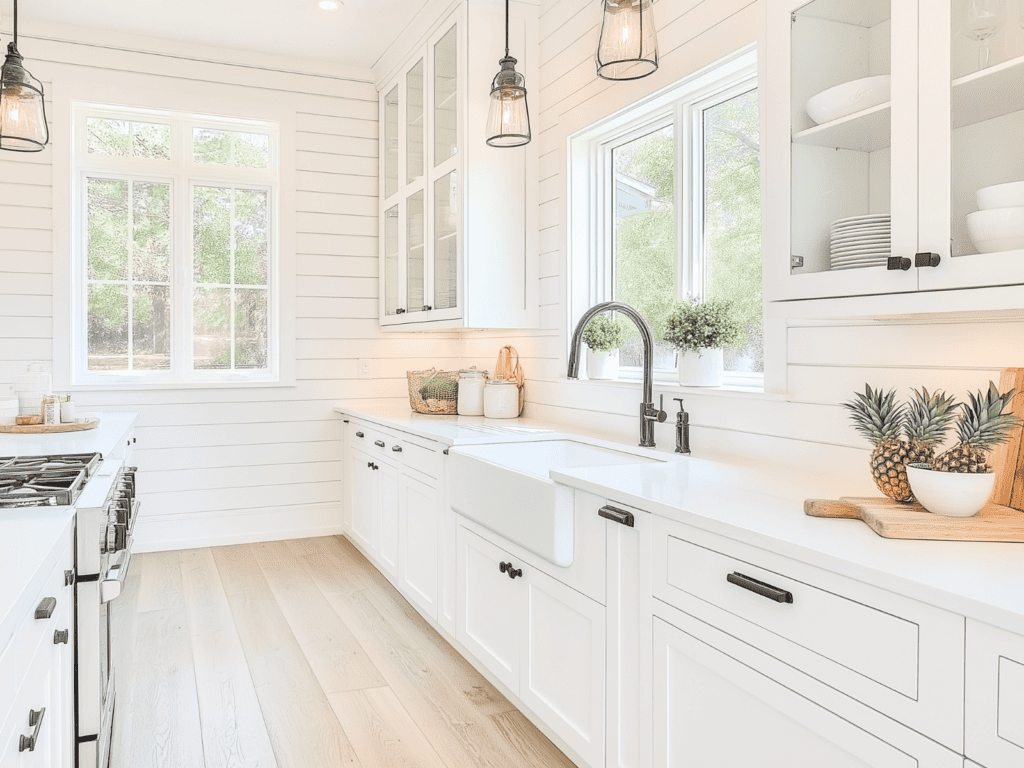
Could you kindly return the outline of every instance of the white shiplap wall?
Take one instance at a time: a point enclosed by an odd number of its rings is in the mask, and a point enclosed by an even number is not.
[[[566,145],[568,136],[758,39],[762,6],[757,0],[662,0],[655,5],[662,65],[655,75],[637,82],[611,83],[596,78],[593,58],[601,7],[590,0],[542,0],[540,22],[540,78],[534,130],[540,145],[540,283],[542,331],[508,338],[498,334],[466,334],[463,343],[464,361],[493,366],[492,349],[500,342],[513,342],[522,354],[528,380],[528,414],[564,423],[581,423],[624,441],[634,442],[638,434],[639,386],[565,381],[566,331]],[[866,478],[865,444],[850,428],[844,411],[836,405],[867,380],[875,385],[944,387],[959,393],[985,385],[1002,367],[1024,364],[1024,324],[1019,318],[1000,321],[976,318],[885,323],[864,322],[832,327],[803,323],[787,329],[787,396],[769,396],[686,393],[686,408],[691,412],[693,449],[699,454],[728,453],[788,462],[815,472],[840,473],[862,481]],[[656,395],[665,392],[669,423],[656,427],[659,449],[673,450],[676,389],[655,387]]]
[[[32,24],[20,43],[29,67],[48,86],[58,78],[86,81],[112,76],[139,88],[195,92],[231,101],[279,99],[297,108],[296,153],[282,160],[296,166],[296,383],[295,387],[83,393],[77,397],[80,409],[135,410],[140,413],[136,462],[142,471],[145,515],[136,534],[142,549],[306,535],[339,530],[342,489],[340,423],[330,409],[337,400],[404,396],[406,369],[457,362],[454,336],[380,335],[377,320],[377,96],[370,70],[207,49],[98,31]],[[53,271],[64,266],[66,254],[52,254],[52,148],[35,155],[0,154],[0,391],[29,360],[52,365]],[[370,360],[369,377],[359,378],[357,360]]]

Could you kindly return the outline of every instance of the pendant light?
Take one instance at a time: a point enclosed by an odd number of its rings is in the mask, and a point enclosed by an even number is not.
[[[506,0],[506,35],[505,56],[499,62],[501,69],[493,80],[490,94],[491,100],[487,120],[486,143],[493,147],[520,147],[530,142],[531,134],[525,78],[515,70],[517,60],[509,55],[509,0]]]
[[[639,79],[654,73],[659,65],[657,38],[652,9],[653,0],[601,0],[603,7],[603,15],[596,57],[598,76],[604,79],[622,81]]]
[[[0,72],[0,149],[21,152],[40,152],[50,140],[45,112],[42,84],[23,67],[23,58],[17,49],[18,27],[18,1],[14,0],[14,40],[8,46],[7,56]]]

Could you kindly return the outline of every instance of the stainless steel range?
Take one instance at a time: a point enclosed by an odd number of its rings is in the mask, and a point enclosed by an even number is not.
[[[82,768],[108,768],[115,697],[115,673],[111,663],[112,651],[111,614],[115,609],[130,565],[132,536],[139,509],[135,483],[136,467],[124,467],[121,459],[102,460],[101,454],[0,458],[0,509],[13,507],[76,506],[76,607],[76,715],[77,767]]]

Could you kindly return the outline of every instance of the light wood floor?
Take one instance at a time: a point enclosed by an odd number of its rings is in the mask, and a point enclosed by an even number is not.
[[[332,768],[337,765],[352,768],[572,768],[573,764],[492,686],[448,645],[346,539],[339,537],[321,538],[135,556],[113,629],[127,658],[115,662],[118,689],[111,768]]]

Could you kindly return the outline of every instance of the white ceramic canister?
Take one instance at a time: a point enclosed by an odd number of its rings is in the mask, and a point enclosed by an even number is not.
[[[18,398],[12,395],[0,395],[0,425],[8,426],[16,424],[16,417],[20,414]]]
[[[484,393],[486,382],[486,372],[473,368],[460,371],[457,410],[460,416],[484,416]]]
[[[484,390],[484,414],[486,418],[500,419],[515,418],[519,417],[519,394],[518,383],[514,380],[495,379],[488,382]]]
[[[40,362],[29,363],[27,372],[14,377],[13,385],[20,404],[20,415],[39,415],[43,397],[52,394],[52,383],[51,374],[46,371]]]

